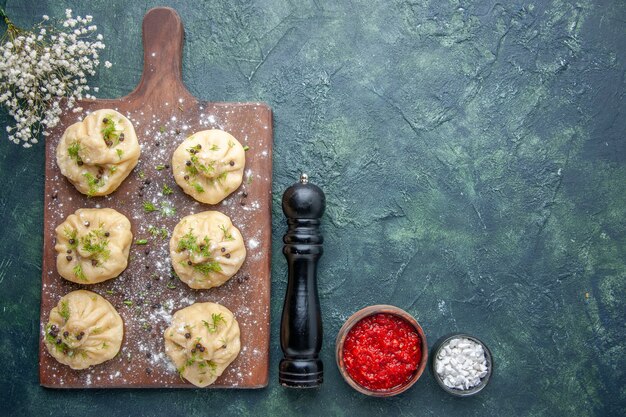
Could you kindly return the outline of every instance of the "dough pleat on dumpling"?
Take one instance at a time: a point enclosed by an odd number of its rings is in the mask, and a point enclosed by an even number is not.
[[[124,332],[123,321],[113,306],[103,297],[90,291],[78,290],[70,293],[61,298],[57,306],[51,310],[48,322],[44,329],[44,343],[49,353],[59,362],[77,370],[84,369],[90,366],[99,364],[116,356],[120,349]]]
[[[117,111],[110,109],[101,109],[90,114],[81,121],[70,126],[66,129],[57,146],[56,153],[57,163],[62,173],[76,188],[80,192],[89,196],[100,196],[107,195],[115,191],[138,163],[140,149],[135,131],[130,121]]]
[[[232,223],[229,217],[217,211],[206,211],[184,217],[174,228],[170,242],[170,255],[173,267],[180,279],[190,287],[196,289],[206,289],[222,285],[240,269],[246,257],[246,251],[243,238],[240,232]]]
[[[130,247],[132,240],[131,224],[127,217],[111,208],[79,209],[56,228],[56,240],[55,249],[57,253],[57,270],[62,277],[70,281],[82,284],[92,284],[104,281],[118,276],[127,266]]]
[[[172,158],[172,167],[175,180],[184,191],[198,201],[209,204],[217,204],[238,188],[242,183],[245,164],[245,152],[243,146],[229,133],[216,129],[197,132],[184,140],[175,151]]]
[[[164,334],[165,352],[176,367],[181,377],[199,387],[205,387],[213,383],[235,359],[238,355],[240,350],[240,331],[238,323],[229,309],[217,303],[206,302],[193,304],[174,313],[170,327],[166,329]]]

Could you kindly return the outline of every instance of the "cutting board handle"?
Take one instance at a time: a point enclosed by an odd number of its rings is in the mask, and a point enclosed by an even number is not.
[[[168,102],[172,104],[181,98],[186,101],[197,101],[186,88],[182,80],[182,56],[184,33],[182,21],[174,9],[166,7],[157,7],[148,11],[144,17],[142,27],[144,55],[144,63],[142,77],[135,90],[125,98],[129,100],[140,100],[146,102],[148,97],[153,97],[153,102],[160,102],[164,104]]]

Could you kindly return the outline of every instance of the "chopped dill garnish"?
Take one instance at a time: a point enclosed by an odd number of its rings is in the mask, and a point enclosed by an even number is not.
[[[212,319],[214,324],[214,326],[218,326],[220,322],[222,322],[226,325],[226,321],[221,313],[217,314],[213,313],[212,315]]]
[[[193,233],[193,229],[190,228],[188,233],[181,238],[178,243],[177,250],[180,252],[187,250],[193,251],[197,250],[196,236]]]
[[[203,240],[204,243],[199,245],[197,242],[197,238],[192,232],[193,229],[190,228],[188,233],[184,235],[182,240],[179,241],[178,250],[189,250],[196,253],[203,253],[203,249],[208,247],[210,242],[209,238],[205,237]]]
[[[228,141],[228,147],[231,148],[236,144],[230,139]]]
[[[206,165],[201,162],[198,157],[197,154],[200,148],[200,145],[196,145],[196,146],[185,149],[190,153],[190,158],[186,165],[185,169],[187,173],[191,176],[197,176],[200,171],[206,174],[209,174],[214,171],[215,161],[211,161]],[[209,150],[217,150],[216,145],[213,145]]]
[[[204,257],[210,258],[211,255],[210,250],[210,239],[206,235],[203,240],[203,243],[198,246],[198,248],[197,252]]]
[[[58,347],[60,346],[56,344],[56,337],[51,334],[51,328],[52,324],[47,324],[45,332],[45,337],[47,342],[54,346],[56,346],[56,351],[62,350]]]
[[[161,202],[160,207],[160,211],[163,216],[168,217],[174,216],[176,213],[176,209],[171,203],[167,202]]]
[[[192,154],[190,158],[192,165],[187,166],[187,171],[191,174],[195,167],[195,174],[192,175],[197,175],[198,171],[201,171],[208,174],[214,171],[215,161],[211,161],[206,165],[202,164],[196,154]],[[188,151],[195,149],[193,148],[189,148]]]
[[[142,205],[145,212],[149,212],[147,213],[153,212],[157,210],[157,208],[154,203],[153,203],[149,201],[144,201]]]
[[[246,151],[247,151],[251,148],[247,145],[245,145],[244,147],[243,145],[243,150]]]
[[[221,313],[218,314],[214,313],[212,315],[212,323],[208,323],[207,321],[203,320],[202,321],[204,325],[207,329],[209,333],[215,333],[218,329],[219,324],[222,323],[226,324],[226,321]]]
[[[82,149],[82,147],[79,141],[75,140],[67,149],[69,157],[73,160],[78,164],[83,162],[81,157],[79,153]]]
[[[192,164],[185,167],[186,172],[191,176],[195,176],[198,175],[199,172],[195,165]]]
[[[212,375],[214,375],[214,374],[217,369],[217,363],[212,360],[208,360],[204,362],[201,363],[206,364],[203,366],[208,366],[210,369]]]
[[[118,148],[117,150],[116,148],[116,153],[119,159],[121,160],[123,155],[123,150]]]
[[[100,130],[108,147],[115,146],[119,143],[119,134],[117,131],[117,127],[113,119],[113,115],[107,115],[103,120],[104,127]]]
[[[171,289],[175,289],[176,287],[176,285],[172,282],[170,281],[169,283],[168,281],[167,288]]]
[[[154,237],[161,237],[161,239],[166,239],[169,235],[169,233],[167,229],[163,228],[157,228],[153,226],[148,227],[148,232]]]
[[[113,290],[106,290],[105,292],[110,295],[114,294],[116,292]]]
[[[247,177],[246,184],[250,184],[253,182],[253,178],[252,175],[250,175]]]
[[[52,324],[48,323],[46,327],[45,336],[46,342],[53,346],[57,352],[65,352],[69,357],[73,356],[75,352],[63,341],[59,344],[57,344],[57,340],[58,334],[52,332],[51,327],[52,329]]]
[[[95,177],[89,172],[85,172],[83,175],[87,181],[88,189],[88,194],[87,192],[88,197],[90,197],[94,195],[102,185],[100,179],[99,179]]]
[[[199,354],[195,350],[191,350],[191,357],[187,357],[185,363],[179,368],[177,370],[182,380],[183,374],[187,368],[193,366],[197,364],[200,371],[200,374],[207,374],[204,370],[208,368],[211,375],[215,377],[215,372],[217,369],[217,363],[212,360],[206,360],[199,356]],[[197,338],[196,341],[199,342],[200,338]]]
[[[117,170],[117,166],[114,165],[114,166],[109,167],[109,172],[112,174],[116,172]]]
[[[59,314],[64,320],[66,322],[69,320],[70,316],[70,310],[69,305],[67,300],[64,300],[60,302]]]
[[[220,265],[217,261],[212,261],[210,262],[198,264],[193,265],[193,269],[203,274],[203,275],[207,275],[212,272],[221,272],[222,270],[221,266]]]
[[[110,253],[108,246],[109,242],[102,227],[90,232],[81,238],[80,242],[84,251],[89,252],[92,259],[97,261],[100,266],[100,262],[108,260]]]
[[[135,241],[135,245],[146,245],[148,243],[147,239],[139,239]]]
[[[162,191],[163,195],[169,195],[173,194],[173,189],[166,184],[163,187]]]
[[[87,279],[82,268],[82,265],[79,263],[73,267],[73,272],[76,277],[83,281],[87,281]]]
[[[227,171],[224,171],[216,177],[216,180],[221,183],[226,180],[228,173]]]
[[[197,182],[194,182],[191,184],[195,191],[199,193],[203,193],[205,191],[203,187]]]
[[[230,232],[228,230],[225,225],[220,225],[219,227],[222,231],[224,236],[223,237],[224,240],[226,241],[230,241],[234,240],[234,238]]]
[[[159,129],[159,131],[161,134],[165,132],[166,130],[165,126],[160,126]]]
[[[155,169],[158,171],[164,170],[167,167],[163,164],[159,164],[155,166]]]
[[[219,150],[219,148],[216,144],[212,144],[210,148],[208,149],[211,151],[215,151]]]
[[[76,249],[78,245],[77,234],[77,230],[66,226],[63,231],[65,236],[68,240],[68,245],[70,249]]]
[[[214,333],[215,331],[214,327],[208,322],[206,320],[202,320],[202,321],[204,325],[210,333]]]
[[[127,300],[129,299],[125,300],[124,299],[123,303],[128,306],[129,306],[129,307],[133,305],[133,301],[131,300]]]
[[[215,161],[211,161],[206,165],[204,165],[198,162],[197,161],[197,165],[204,173],[209,174],[213,172],[214,172],[215,168],[214,169]]]
[[[207,276],[211,272],[221,272],[222,269],[219,263],[211,259],[210,240],[206,235],[200,243],[198,243],[197,238],[193,233],[193,229],[189,229],[189,232],[182,236],[178,243],[177,250],[178,252],[189,251],[189,255],[200,255],[205,258],[209,258],[208,262],[192,265],[193,269]],[[187,262],[181,260],[180,264],[184,267],[189,266]]]
[[[142,171],[139,171],[138,174],[139,178],[143,180],[144,178],[145,180],[145,173],[142,169]]]

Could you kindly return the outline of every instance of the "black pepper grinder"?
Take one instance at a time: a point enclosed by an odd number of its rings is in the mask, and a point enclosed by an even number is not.
[[[287,218],[288,230],[283,239],[284,244],[283,251],[288,263],[288,282],[281,322],[281,348],[284,354],[279,366],[279,381],[284,387],[301,388],[317,388],[323,381],[323,364],[319,356],[322,344],[322,323],[317,284],[317,263],[323,252],[323,237],[320,233],[319,228],[325,208],[325,195],[319,187],[308,182],[308,175],[302,174],[299,181],[286,190],[282,199],[282,209]]]

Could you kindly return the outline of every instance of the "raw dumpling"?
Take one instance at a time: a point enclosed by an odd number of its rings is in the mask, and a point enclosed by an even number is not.
[[[240,331],[238,323],[230,310],[219,304],[207,302],[205,303],[197,303],[178,311],[173,315],[170,327],[166,329],[164,335],[166,352],[181,376],[196,386],[205,387],[215,382],[229,364],[238,356],[240,349]]]
[[[246,252],[242,236],[237,228],[233,226],[229,217],[217,211],[206,211],[184,217],[175,227],[170,242],[170,255],[174,269],[180,279],[190,287],[196,289],[206,289],[222,285],[238,271],[245,260]]]
[[[80,209],[70,216],[55,229],[56,233],[57,269],[60,275],[67,280],[82,284],[92,284],[104,281],[118,276],[127,266],[130,246],[132,241],[131,225],[129,220],[122,214],[113,209],[107,208],[100,209]]]
[[[69,126],[65,131],[56,149],[56,155],[57,163],[62,173],[80,192],[89,196],[103,196],[114,192],[137,164],[140,153],[140,149],[135,131],[129,120],[117,111],[109,109],[101,109],[90,114],[82,121]]]
[[[123,322],[120,316],[115,309],[106,299],[95,293],[84,290],[78,290],[70,293],[61,298],[57,306],[51,310],[48,323],[45,327],[44,342],[49,353],[59,362],[78,370],[102,363],[116,356],[120,349],[124,333]]]
[[[217,204],[240,186],[242,182],[245,163],[245,151],[241,144],[230,134],[221,130],[213,129],[198,132],[189,137],[175,150],[172,160],[172,166],[174,177],[178,185],[188,194],[202,203]]]

